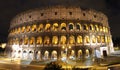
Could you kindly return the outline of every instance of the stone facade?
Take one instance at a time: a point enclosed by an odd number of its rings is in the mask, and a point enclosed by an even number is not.
[[[80,59],[85,58],[93,57],[95,50],[99,50],[97,51],[102,52],[105,50],[107,53],[108,54],[112,52],[113,51],[112,36],[111,38],[110,28],[108,24],[108,20],[106,16],[103,13],[95,11],[90,9],[84,10],[78,7],[71,7],[58,6],[54,7],[49,7],[37,9],[30,10],[19,14],[11,21],[8,38],[8,45],[11,49],[11,53],[13,53],[12,55],[16,57],[14,58],[29,59],[37,59],[41,60],[52,59],[65,58],[67,57],[71,59],[76,58]],[[101,50],[100,48],[102,47],[103,49]]]

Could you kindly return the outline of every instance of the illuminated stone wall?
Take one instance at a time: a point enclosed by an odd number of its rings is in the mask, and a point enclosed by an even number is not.
[[[76,57],[78,58],[87,57],[85,56],[89,57],[93,56],[94,52],[94,51],[97,47],[100,51],[100,47],[107,47],[108,49],[108,55],[113,49],[112,41],[111,39],[110,28],[108,25],[108,20],[106,16],[103,13],[94,11],[95,10],[84,10],[78,7],[69,7],[57,6],[55,7],[50,7],[38,9],[30,10],[29,11],[18,14],[11,22],[9,32],[8,41],[8,45],[13,49],[12,52],[17,54],[16,58],[17,57],[25,59],[29,58],[32,59],[55,59],[65,57],[67,56],[71,58],[75,58]],[[66,56],[66,52],[68,53]]]

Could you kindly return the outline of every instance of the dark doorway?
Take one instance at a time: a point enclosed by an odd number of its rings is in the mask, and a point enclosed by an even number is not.
[[[105,50],[103,50],[103,56],[106,57],[107,55],[107,51]]]

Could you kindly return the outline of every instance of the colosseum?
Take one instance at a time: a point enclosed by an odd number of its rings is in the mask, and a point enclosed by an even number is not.
[[[110,28],[108,23],[108,19],[107,16],[100,12],[90,9],[83,9],[79,7],[73,7],[59,6],[56,6],[52,7],[47,7],[34,9],[23,12],[19,14],[13,18],[10,24],[8,39],[8,44],[7,44],[10,49],[10,54],[12,54],[11,56],[15,58],[26,59],[31,59],[46,60],[51,59],[49,60],[62,59],[67,59],[65,58],[72,59],[83,59],[96,56],[96,57],[100,57],[108,55],[112,52],[114,51],[113,48],[112,37],[110,32]]]

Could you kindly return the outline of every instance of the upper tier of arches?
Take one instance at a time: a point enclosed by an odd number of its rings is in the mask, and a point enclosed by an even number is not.
[[[52,7],[37,9],[30,10],[19,14],[15,17],[14,17],[12,21],[11,20],[10,28],[16,27],[14,26],[22,24],[29,22],[34,21],[38,20],[36,21],[40,21],[47,20],[45,21],[50,20],[86,20],[96,22],[102,23],[103,25],[108,26],[108,20],[107,18],[103,13],[95,11],[96,10],[90,10],[92,9],[88,10],[82,10],[81,8],[77,7],[69,7],[59,6],[55,6],[57,7]]]

